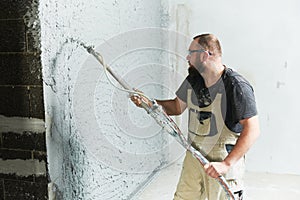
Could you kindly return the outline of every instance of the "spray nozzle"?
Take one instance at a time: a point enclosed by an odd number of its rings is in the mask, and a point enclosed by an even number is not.
[[[93,46],[88,46],[86,47],[85,47],[88,52],[88,53],[92,53],[94,51]]]
[[[94,51],[93,48],[93,46],[89,46],[85,45],[82,41],[80,44],[82,46],[90,53],[93,51]]]
[[[70,41],[75,42],[86,49],[88,52],[89,53],[90,53],[94,52],[94,48],[93,50],[94,46],[89,46],[87,45],[83,42],[77,39],[71,38],[70,37]]]

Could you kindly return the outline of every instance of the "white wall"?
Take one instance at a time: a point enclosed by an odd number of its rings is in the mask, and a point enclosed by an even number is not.
[[[110,1],[98,0],[87,1],[81,0],[69,0],[61,1],[54,1],[40,1],[41,41],[45,104],[47,131],[47,148],[50,178],[56,190],[53,195],[58,199],[130,199],[151,177],[156,169],[163,166],[171,160],[178,158],[179,154],[170,154],[170,148],[178,149],[178,146],[170,147],[167,137],[161,133],[161,129],[154,124],[142,110],[137,110],[128,100],[127,94],[116,90],[107,80],[100,65],[76,41],[83,41],[89,45],[93,45],[103,54],[105,59],[121,76],[126,78],[129,82],[151,96],[162,98],[169,94],[163,83],[164,77],[173,69],[161,62],[167,53],[161,48],[165,45],[162,39],[165,34],[159,29],[146,28],[165,26],[168,22],[164,8],[159,0]]]
[[[297,88],[300,84],[298,76],[300,70],[297,57],[300,41],[299,37],[300,33],[300,15],[299,10],[300,6],[300,2],[296,0],[276,1],[267,0],[263,1],[256,0],[248,1],[233,0],[229,1],[178,0],[176,1],[169,1],[171,21],[170,20],[171,29],[181,31],[176,25],[185,18],[188,17],[188,32],[184,27],[182,31],[187,34],[191,37],[201,33],[211,32],[218,36],[223,46],[224,54],[224,62],[227,66],[235,69],[245,76],[254,86],[259,112],[261,128],[261,136],[255,145],[248,154],[247,159],[247,170],[278,173],[300,174],[300,162],[298,154],[300,150],[299,139],[300,141],[300,129],[297,125],[300,111],[300,107],[298,103],[299,93]],[[183,6],[189,13],[176,18],[176,13],[178,13]]]

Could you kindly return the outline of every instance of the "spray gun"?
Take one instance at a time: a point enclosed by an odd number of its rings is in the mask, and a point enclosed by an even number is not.
[[[129,95],[137,95],[145,97],[148,101],[152,102],[151,105],[147,104],[146,102],[142,100],[141,107],[146,110],[149,115],[166,131],[176,139],[184,148],[192,153],[192,155],[201,163],[202,167],[210,162],[197,150],[192,146],[190,144],[186,139],[181,131],[175,122],[165,112],[160,105],[156,104],[155,100],[152,100],[146,96],[142,93],[137,91],[133,88],[124,80],[109,67],[104,61],[102,55],[94,50],[93,47],[84,45],[83,43],[80,43],[89,53],[95,57],[104,68],[105,72],[109,72],[109,74],[125,89],[121,89],[129,93]],[[222,187],[226,193],[229,200],[236,200],[233,193],[230,188],[226,180],[223,176],[216,177],[216,179]]]

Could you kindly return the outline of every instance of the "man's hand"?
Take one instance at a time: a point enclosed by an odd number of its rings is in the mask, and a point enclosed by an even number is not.
[[[213,178],[216,178],[227,173],[229,171],[230,167],[230,166],[223,161],[224,162],[211,162],[205,165],[204,167],[205,171],[207,174],[208,175]]]
[[[141,105],[142,101],[140,96],[135,94],[133,95],[131,95],[130,98],[131,100],[136,106],[141,107]]]
[[[146,97],[136,94],[134,94],[130,96],[131,100],[136,106],[141,107],[142,102],[146,103],[147,104],[151,107],[152,105],[151,101],[149,101]]]

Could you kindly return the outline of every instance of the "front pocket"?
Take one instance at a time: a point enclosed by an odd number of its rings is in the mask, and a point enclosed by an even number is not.
[[[194,134],[203,136],[208,135],[209,135],[210,131],[212,114],[211,112],[202,111],[198,111],[193,109],[190,109],[189,112],[189,131]]]

